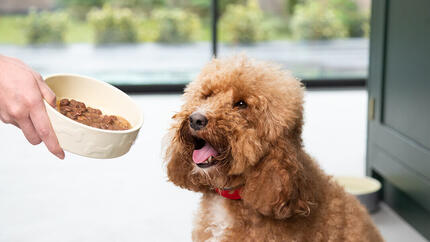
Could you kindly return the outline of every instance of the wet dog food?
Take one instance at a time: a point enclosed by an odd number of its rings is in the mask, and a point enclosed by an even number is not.
[[[57,102],[57,108],[60,113],[76,121],[89,126],[102,129],[111,130],[126,130],[131,128],[130,123],[125,119],[119,116],[111,115],[103,115],[99,109],[88,107],[82,102],[77,101],[73,99],[68,99],[64,98]]]

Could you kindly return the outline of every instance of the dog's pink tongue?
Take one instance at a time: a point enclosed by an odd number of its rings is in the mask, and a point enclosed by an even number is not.
[[[201,163],[208,159],[210,156],[214,156],[214,157],[219,154],[217,152],[207,141],[203,148],[196,150],[193,151],[193,161],[197,164]]]

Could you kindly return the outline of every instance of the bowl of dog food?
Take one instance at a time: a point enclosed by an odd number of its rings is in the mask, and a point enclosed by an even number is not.
[[[367,209],[371,213],[376,212],[379,208],[379,198],[378,193],[381,188],[381,183],[377,180],[373,178],[369,177],[364,177],[342,176],[337,176],[333,178],[349,193],[357,197],[357,198]]]
[[[106,159],[118,157],[127,153],[134,142],[143,123],[143,115],[140,109],[137,105],[129,96],[113,86],[107,83],[88,77],[70,74],[57,74],[44,78],[47,84],[57,96],[57,104],[55,109],[45,101],[47,112],[61,147],[65,150],[72,153],[91,158]]]

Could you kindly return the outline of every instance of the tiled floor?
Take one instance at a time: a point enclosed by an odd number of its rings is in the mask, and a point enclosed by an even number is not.
[[[190,241],[192,216],[198,202],[199,195],[185,190],[181,190],[167,182],[161,159],[161,140],[169,123],[170,116],[179,108],[181,101],[179,95],[147,95],[133,97],[143,109],[145,118],[144,126],[136,143],[128,154],[120,158],[108,160],[97,160],[84,158],[67,153],[64,161],[58,160],[47,152],[45,147],[41,146],[34,147],[27,143],[21,133],[14,127],[0,124],[0,242],[87,242]],[[329,174],[363,175],[366,131],[366,92],[362,90],[351,91],[309,91],[306,96],[304,137],[306,148]],[[421,236],[386,206],[382,203],[382,209],[372,216],[387,241],[425,241]]]

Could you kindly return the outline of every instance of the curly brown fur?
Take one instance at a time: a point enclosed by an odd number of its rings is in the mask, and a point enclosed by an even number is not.
[[[375,242],[383,240],[366,211],[353,196],[349,195],[318,167],[318,166],[303,150],[301,136],[303,121],[303,88],[300,82],[277,66],[252,60],[241,55],[231,58],[219,60],[215,59],[205,67],[195,81],[189,84],[184,93],[185,102],[180,112],[174,116],[175,123],[171,129],[171,140],[166,152],[167,169],[169,180],[180,187],[203,193],[200,211],[196,217],[193,237],[193,241],[370,241]],[[199,168],[191,157],[196,144],[196,138],[202,139],[218,151],[215,165],[207,168]],[[196,111],[203,113],[207,117],[208,123],[203,129],[197,130],[190,128],[189,116]],[[213,189],[218,188],[236,188],[240,187],[241,200],[232,200],[219,196]],[[247,105],[235,105],[240,101],[244,101]]]

